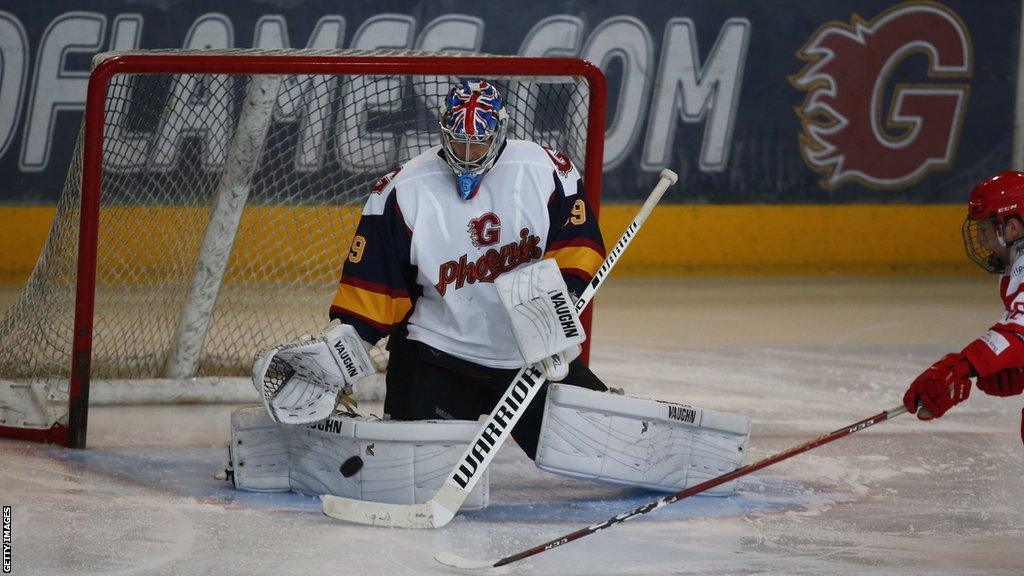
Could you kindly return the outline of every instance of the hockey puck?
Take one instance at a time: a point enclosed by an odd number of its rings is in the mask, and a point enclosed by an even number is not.
[[[344,477],[348,478],[359,472],[363,466],[363,461],[360,456],[356,455],[349,458],[341,464],[339,471],[342,475]]]

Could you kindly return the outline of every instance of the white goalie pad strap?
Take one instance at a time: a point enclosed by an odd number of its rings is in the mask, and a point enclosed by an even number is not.
[[[356,499],[397,504],[415,504],[427,501],[440,489],[445,479],[479,429],[479,421],[383,421],[360,417],[333,417],[307,426],[283,426],[274,422],[258,407],[236,409],[232,416],[233,428],[232,448],[237,452],[235,420],[252,424],[252,429],[244,433],[244,466],[234,466],[236,487],[248,490],[269,490],[271,486],[310,495],[328,494]],[[486,473],[463,506],[464,510],[485,508],[489,501],[489,477]],[[277,437],[258,435],[268,426],[279,431],[286,443],[282,457]],[[283,461],[284,474],[282,483],[278,464]],[[271,470],[278,472],[273,481],[269,478]],[[265,448],[256,444],[262,439],[267,442]],[[257,471],[266,473],[260,477],[254,476]]]
[[[592,391],[572,386],[552,384],[548,393],[535,464],[541,469],[558,474],[612,484],[639,487],[666,492],[676,492],[742,467],[750,429],[749,419],[744,416],[683,405]],[[736,488],[735,480],[711,489],[706,494],[729,494]]]
[[[571,297],[555,261],[550,258],[529,265],[520,267],[498,277],[495,281],[499,296],[510,316],[512,329],[526,364],[532,364],[581,344],[585,339],[585,333]]]
[[[253,384],[261,394],[267,412],[275,421],[290,424],[302,424],[320,421],[329,416],[334,409],[341,390],[356,383],[362,378],[375,372],[375,368],[360,337],[349,324],[333,324],[328,331],[313,339],[301,342],[281,345],[261,352],[255,358],[253,369]]]

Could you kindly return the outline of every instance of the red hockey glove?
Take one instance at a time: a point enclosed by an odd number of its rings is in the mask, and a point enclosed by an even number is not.
[[[918,401],[928,410],[918,414],[918,419],[927,420],[941,417],[951,408],[969,397],[971,385],[970,377],[971,369],[970,364],[962,354],[952,353],[946,355],[918,376],[907,390],[903,398],[904,404],[910,413],[918,413]]]
[[[1024,371],[1020,368],[1009,368],[987,376],[978,378],[977,383],[977,388],[990,395],[1002,397],[1020,395],[1024,390]]]

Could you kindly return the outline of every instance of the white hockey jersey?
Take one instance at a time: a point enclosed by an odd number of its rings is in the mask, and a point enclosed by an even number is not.
[[[544,257],[555,258],[570,289],[579,294],[603,261],[604,249],[599,229],[583,192],[579,173],[565,155],[526,141],[509,140],[473,198],[464,201],[458,197],[455,176],[434,147],[378,181],[364,208],[329,314],[354,325],[364,339],[373,342],[397,329],[406,330],[409,337],[468,361],[494,368],[516,368],[523,365],[505,312],[492,281],[502,273]]]
[[[1006,369],[1024,366],[1024,250],[1017,246],[1014,250],[1014,261],[1005,274],[1001,276],[999,286],[1001,299],[1004,306],[1004,315],[986,333],[966,346],[962,352],[972,364],[978,376],[987,376]]]

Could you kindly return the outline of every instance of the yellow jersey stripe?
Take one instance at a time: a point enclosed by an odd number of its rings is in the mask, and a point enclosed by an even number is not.
[[[353,312],[367,319],[385,326],[393,325],[402,321],[412,308],[412,301],[408,296],[396,297],[347,284],[341,283],[337,291],[332,306]]]

